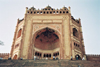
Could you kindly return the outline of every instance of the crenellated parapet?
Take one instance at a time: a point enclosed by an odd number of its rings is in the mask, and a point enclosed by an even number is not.
[[[33,7],[32,6],[29,10],[27,6],[26,8],[26,14],[66,14],[70,13],[70,9],[69,9],[66,7],[64,7],[60,9],[56,9],[52,8],[49,6],[46,7],[42,9],[37,9]]]
[[[87,56],[98,57],[100,57],[100,55],[91,54],[87,54]]]
[[[100,55],[91,54],[87,54],[87,56],[86,54],[87,60],[91,61],[89,60],[96,60],[100,61]]]
[[[9,53],[0,53],[0,58],[7,59],[9,58]]]

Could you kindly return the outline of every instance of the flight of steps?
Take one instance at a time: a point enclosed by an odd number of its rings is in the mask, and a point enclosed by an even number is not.
[[[87,61],[83,60],[85,61],[79,60],[71,60],[73,61],[69,60],[34,60],[36,61],[32,60],[0,60],[0,67],[100,67],[100,61]]]

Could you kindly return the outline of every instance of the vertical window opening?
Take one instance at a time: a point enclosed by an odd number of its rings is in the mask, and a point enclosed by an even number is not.
[[[18,32],[18,34],[17,38],[19,38],[21,36],[22,30],[21,28]]]

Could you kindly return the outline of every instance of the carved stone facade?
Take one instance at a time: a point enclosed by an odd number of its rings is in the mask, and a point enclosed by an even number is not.
[[[26,7],[26,12],[24,18],[21,20],[18,19],[18,20],[15,31],[13,42],[10,54],[10,57],[14,59],[22,58],[25,59],[33,59],[35,55],[41,59],[47,58],[46,57],[50,59],[54,56],[59,58],[60,59],[70,59],[72,56],[74,60],[78,55],[79,60],[80,59],[82,59],[84,57],[85,53],[84,43],[82,33],[81,25],[81,21],[79,18],[78,20],[73,18],[73,16],[71,16],[70,7],[68,8],[64,7],[61,9],[54,9],[49,6],[46,7],[46,8],[39,10],[39,9],[37,10],[33,7],[29,9],[27,8]]]

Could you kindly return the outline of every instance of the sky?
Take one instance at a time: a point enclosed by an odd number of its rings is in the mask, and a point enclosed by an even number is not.
[[[83,34],[84,42],[86,54],[100,54],[100,1],[98,0],[0,0],[0,41],[3,41],[4,43],[4,45],[0,45],[0,53],[10,53],[11,47],[13,40],[15,30],[17,22],[18,17],[20,19],[24,18],[25,12],[26,7],[31,8],[33,6],[37,9],[39,8],[40,9],[44,8],[49,5],[53,8],[57,9],[57,8],[59,9],[65,6],[68,7],[70,6],[71,8],[71,14],[75,19],[79,19],[80,17],[81,21],[82,28]]]

